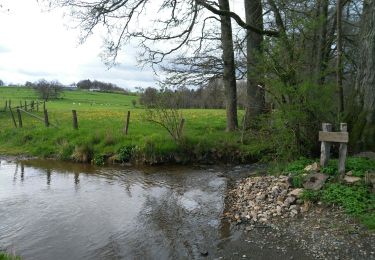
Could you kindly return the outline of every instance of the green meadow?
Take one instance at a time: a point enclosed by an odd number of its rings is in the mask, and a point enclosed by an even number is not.
[[[191,109],[182,110],[182,114],[185,119],[183,142],[176,144],[166,130],[160,126],[145,119],[146,111],[139,103],[138,96],[129,96],[118,93],[106,93],[77,90],[65,90],[60,98],[46,102],[50,123],[56,126],[45,127],[43,122],[22,113],[23,128],[15,128],[9,110],[0,112],[0,153],[11,155],[24,155],[80,161],[93,161],[98,164],[110,161],[128,161],[130,157],[144,163],[155,163],[175,161],[191,162],[195,160],[202,161],[219,160],[240,162],[257,159],[260,150],[252,144],[244,145],[240,143],[241,132],[225,133],[225,110]],[[11,100],[11,107],[18,106],[25,101],[29,102],[38,98],[33,89],[20,87],[0,87],[0,109],[4,110],[6,100]],[[75,130],[72,126],[72,109],[77,110],[79,130]],[[128,136],[123,133],[127,110],[131,112]],[[43,112],[34,112],[32,113],[43,117]],[[17,115],[14,108],[14,115],[17,122]],[[136,105],[132,106],[135,99]]]

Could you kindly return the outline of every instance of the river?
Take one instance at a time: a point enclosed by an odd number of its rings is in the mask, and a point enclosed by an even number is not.
[[[135,168],[127,167],[97,167],[90,165],[44,160],[31,160],[16,162],[2,160],[0,166],[0,249],[15,253],[26,259],[184,259],[216,258],[231,259],[243,258],[260,259],[274,259],[281,254],[276,250],[268,250],[244,240],[242,232],[234,229],[221,217],[225,207],[225,191],[228,184],[227,171],[240,172],[249,171],[248,168],[214,167],[210,166],[184,167],[178,166]],[[296,254],[295,252],[286,252],[285,256]]]

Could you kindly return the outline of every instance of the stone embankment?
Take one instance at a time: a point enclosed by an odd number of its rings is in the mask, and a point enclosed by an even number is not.
[[[245,222],[253,224],[260,223],[264,224],[270,222],[272,218],[278,217],[281,218],[293,217],[297,216],[300,212],[304,212],[308,210],[308,204],[304,204],[300,197],[302,195],[303,189],[296,189],[292,188],[287,176],[281,176],[277,177],[271,176],[260,176],[258,177],[250,177],[242,180],[231,190],[229,192],[228,196],[231,201],[231,206],[225,214],[226,217],[238,223]]]

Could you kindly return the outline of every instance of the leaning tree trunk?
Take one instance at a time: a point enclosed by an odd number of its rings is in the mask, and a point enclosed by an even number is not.
[[[238,126],[237,111],[237,95],[236,86],[235,65],[233,45],[232,29],[231,22],[231,18],[228,16],[221,16],[221,40],[223,52],[223,59],[224,65],[223,80],[225,89],[226,97],[226,102],[227,124],[226,130],[231,131],[235,130]],[[229,11],[230,9],[228,0],[219,0],[220,9],[225,11]]]
[[[359,59],[358,70],[355,88],[356,94],[355,106],[352,112],[352,120],[351,142],[356,150],[370,150],[375,151],[375,0],[365,0],[363,10],[360,40]]]
[[[245,119],[245,125],[247,129],[251,124],[253,119],[260,114],[265,111],[265,94],[263,89],[259,87],[260,83],[255,71],[258,62],[258,58],[262,50],[262,46],[263,36],[250,30],[247,30],[247,99]],[[245,7],[246,23],[249,24],[254,25],[256,28],[263,29],[263,23],[262,4],[261,0],[245,0]]]

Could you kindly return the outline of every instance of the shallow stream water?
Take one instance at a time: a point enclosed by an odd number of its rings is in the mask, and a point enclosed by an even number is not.
[[[280,251],[267,249],[245,241],[242,232],[231,229],[229,224],[221,218],[225,205],[225,195],[228,171],[236,172],[252,170],[251,168],[191,167],[161,167],[141,168],[103,167],[54,161],[32,160],[17,162],[2,160],[0,166],[0,250],[6,250],[20,255],[25,259],[184,259],[216,258],[231,259],[247,258],[254,259],[280,259]],[[282,255],[290,257],[296,254],[292,249]]]

